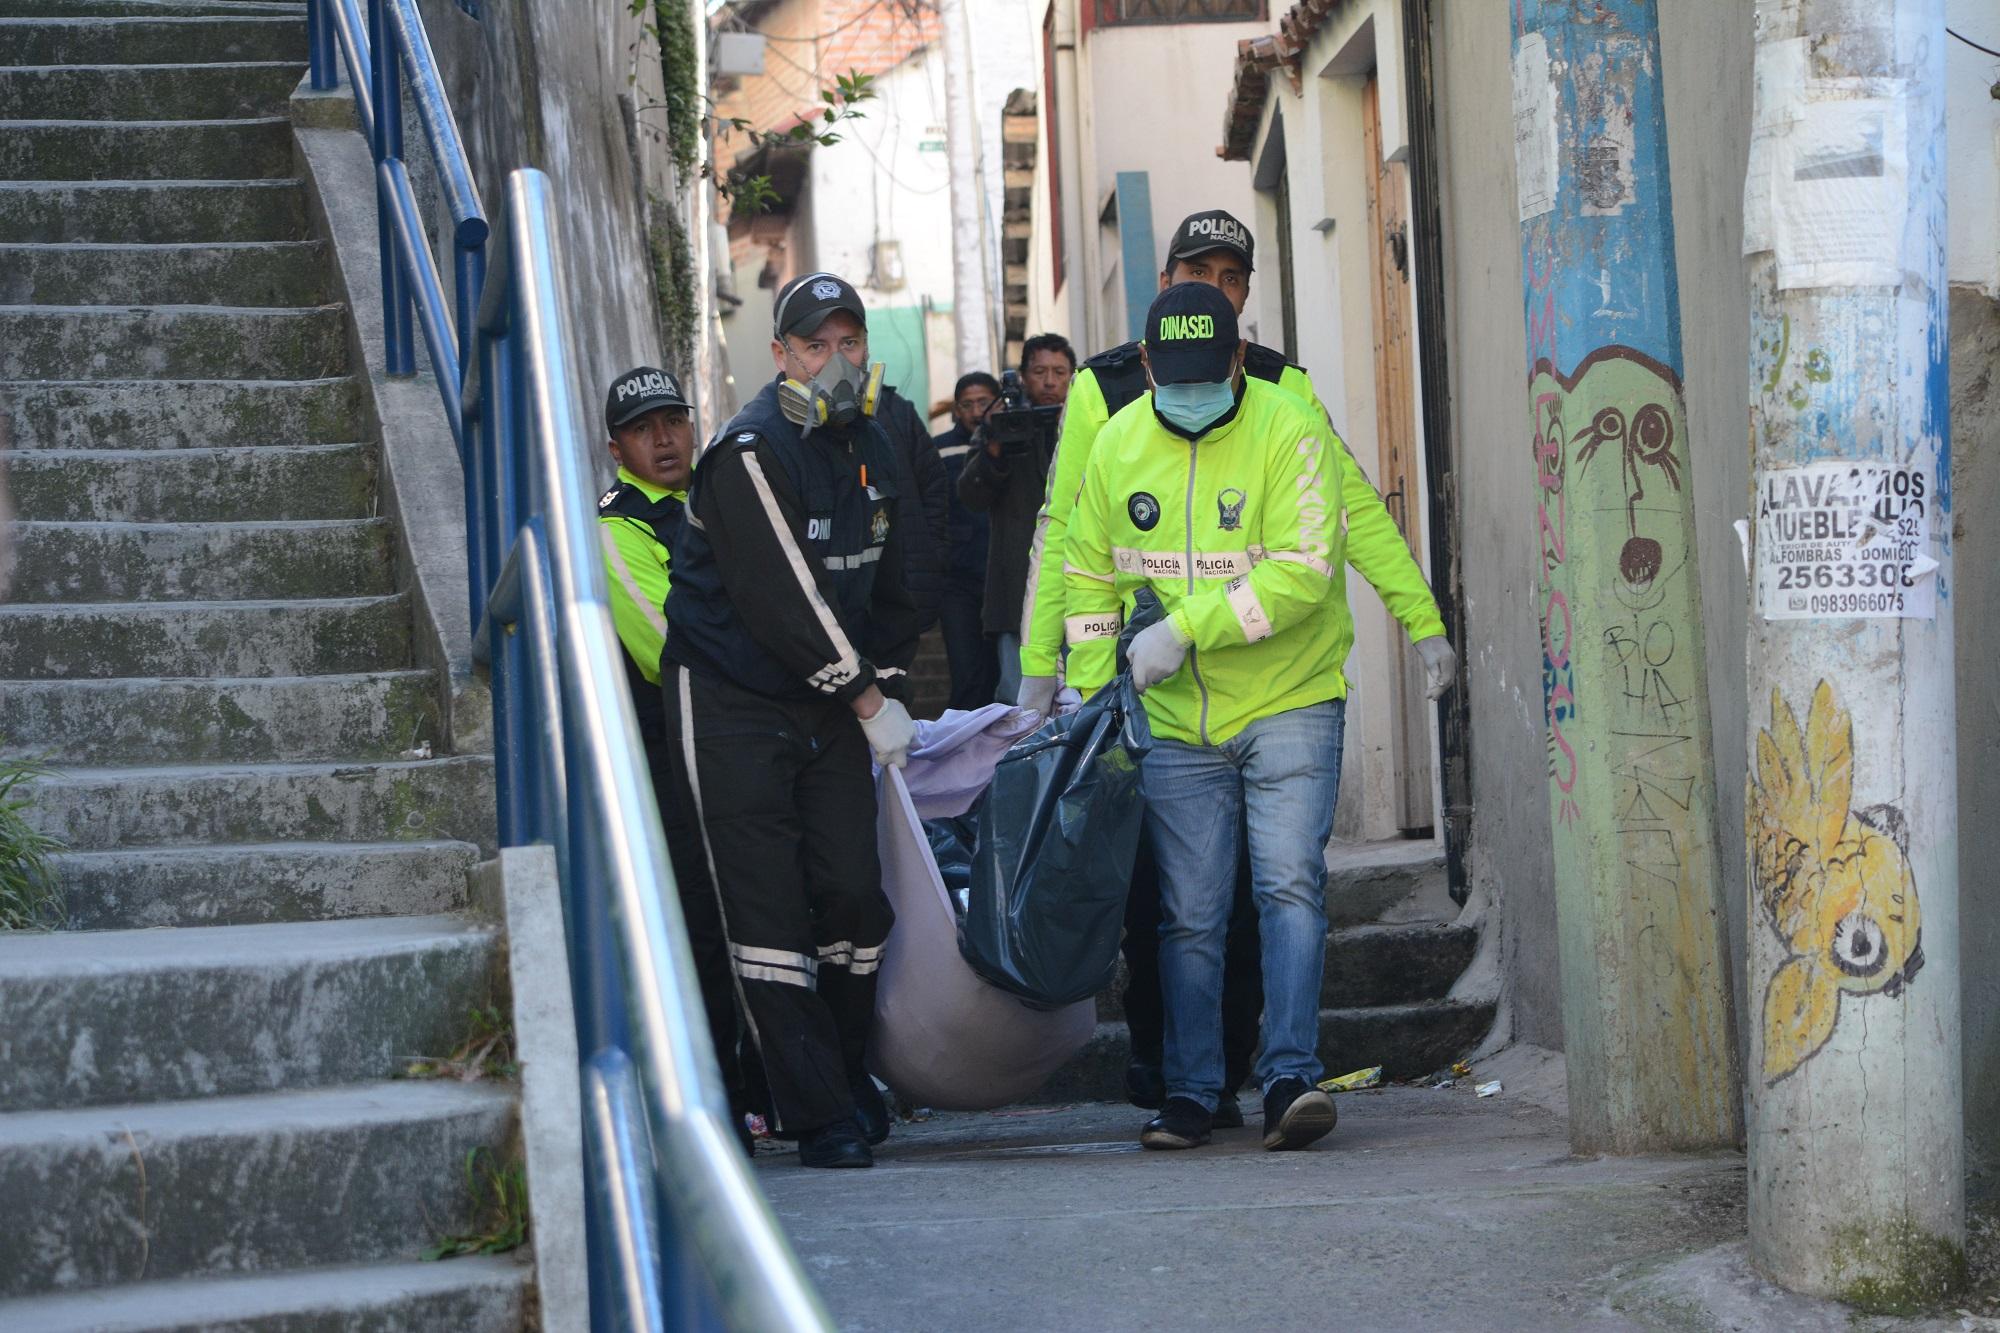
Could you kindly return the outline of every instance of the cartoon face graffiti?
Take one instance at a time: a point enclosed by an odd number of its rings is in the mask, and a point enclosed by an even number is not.
[[[1583,443],[1576,458],[1586,468],[1597,450],[1608,441],[1617,443],[1629,491],[1626,506],[1629,536],[1620,553],[1620,573],[1628,584],[1643,589],[1661,572],[1665,556],[1660,541],[1640,533],[1638,516],[1644,497],[1644,479],[1647,468],[1657,468],[1673,490],[1680,490],[1680,470],[1674,451],[1675,433],[1673,417],[1667,406],[1656,402],[1643,404],[1633,412],[1629,424],[1624,412],[1612,406],[1597,411],[1589,425],[1575,435],[1571,443]]]
[[[1788,1076],[1820,1050],[1833,1034],[1843,996],[1899,996],[1923,966],[1920,906],[1901,811],[1890,805],[1852,811],[1853,743],[1851,715],[1837,704],[1830,684],[1821,680],[1813,696],[1803,734],[1791,707],[1774,690],[1771,727],[1758,735],[1748,826],[1756,901],[1790,954],[1766,985],[1763,1008],[1763,1078],[1771,1085]]]

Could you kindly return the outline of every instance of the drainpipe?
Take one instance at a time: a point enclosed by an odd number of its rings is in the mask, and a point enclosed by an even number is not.
[[[980,135],[966,0],[941,0],[942,50],[945,78],[948,160],[952,230],[955,349],[955,374],[993,365],[988,309],[992,294],[983,221],[985,210],[979,180]],[[928,403],[919,407],[928,413]]]
[[[1944,0],[1806,6],[1758,0],[1755,132],[1745,192],[1745,253],[1750,256],[1750,407],[1753,514],[1746,527],[1751,596],[1748,632],[1749,1188],[1752,1259],[1785,1287],[1879,1307],[1944,1296],[1965,1280],[1945,227]]]
[[[1654,0],[1513,0],[1512,82],[1528,352],[1527,381],[1540,553],[1537,584],[1572,1146],[1579,1152],[1630,1153],[1732,1146],[1740,1139],[1734,1021],[1715,823],[1715,782],[1700,597],[1657,16]]]

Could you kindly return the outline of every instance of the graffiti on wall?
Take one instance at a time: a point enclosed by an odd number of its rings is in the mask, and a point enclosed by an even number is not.
[[[1611,346],[1592,351],[1573,375],[1559,374],[1546,359],[1536,365],[1532,383],[1541,549],[1543,677],[1552,797],[1559,827],[1574,823],[1591,807],[1602,808],[1619,841],[1620,859],[1634,882],[1668,888],[1682,883],[1695,838],[1697,783],[1704,766],[1696,707],[1705,684],[1694,631],[1685,504],[1685,430],[1680,381],[1670,368],[1630,348]],[[1578,706],[1578,667],[1592,676],[1600,706],[1587,716]],[[1581,755],[1605,759],[1592,771]]]
[[[1793,707],[1774,689],[1770,725],[1757,738],[1747,824],[1756,903],[1789,955],[1766,984],[1763,1006],[1763,1076],[1768,1086],[1788,1077],[1824,1047],[1834,1032],[1844,996],[1899,996],[1923,966],[1920,906],[1902,811],[1890,804],[1853,809],[1853,721],[1826,680],[1818,682],[1802,731]]]

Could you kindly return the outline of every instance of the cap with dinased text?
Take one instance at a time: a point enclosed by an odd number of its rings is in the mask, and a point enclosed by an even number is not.
[[[1212,383],[1228,380],[1240,340],[1234,307],[1219,289],[1205,282],[1181,282],[1168,287],[1155,298],[1147,313],[1145,343],[1147,362],[1155,384]]]
[[[775,337],[796,336],[805,337],[815,333],[826,318],[837,311],[848,312],[866,328],[866,311],[855,288],[844,279],[828,272],[816,272],[804,275],[787,284],[779,293],[773,306],[773,332]]]
[[[654,367],[640,366],[619,375],[607,392],[605,422],[608,430],[614,430],[653,410],[670,407],[692,410],[692,406],[674,375]]]
[[[1194,213],[1183,219],[1175,231],[1167,249],[1167,264],[1217,250],[1228,250],[1241,258],[1246,268],[1254,271],[1254,240],[1248,228],[1235,216],[1224,210],[1217,209]]]

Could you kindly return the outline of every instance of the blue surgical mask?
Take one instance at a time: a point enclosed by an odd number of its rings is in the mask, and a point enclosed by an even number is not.
[[[1236,400],[1232,381],[1208,383],[1180,383],[1156,386],[1153,393],[1154,407],[1161,417],[1187,434],[1198,435],[1230,410]]]

